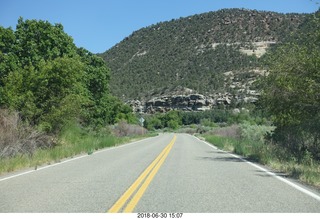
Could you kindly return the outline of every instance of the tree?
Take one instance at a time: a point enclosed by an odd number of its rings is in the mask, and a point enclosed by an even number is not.
[[[14,71],[15,70],[19,67],[19,63],[16,54],[14,54],[15,45],[16,39],[14,32],[11,28],[4,28],[0,26],[0,86],[4,85],[3,84],[3,80],[2,79],[6,77],[10,71]],[[0,105],[2,101],[0,96]]]
[[[167,112],[163,118],[164,122],[162,123],[165,124],[166,127],[168,127],[172,129],[176,129],[182,124],[182,120],[180,115],[178,111],[169,111],[168,114]]]
[[[135,122],[135,118],[132,113],[131,109],[116,98],[111,95],[109,89],[110,70],[106,65],[103,59],[82,48],[77,48],[73,42],[73,39],[64,32],[62,24],[57,24],[53,25],[46,21],[26,20],[19,18],[16,31],[9,28],[0,27],[0,106],[6,108],[19,111],[22,119],[33,125],[41,127],[41,129],[52,132],[58,132],[63,125],[68,121],[76,119],[86,126],[98,127],[113,123],[124,119],[130,122]]]
[[[110,72],[102,58],[95,55],[83,48],[76,49],[79,56],[80,56],[81,60],[85,65],[85,77],[87,89],[89,90],[91,94],[93,99],[100,99],[105,94],[109,94],[109,88]]]
[[[5,84],[2,88],[2,94],[5,99],[6,106],[15,110],[20,111],[23,119],[34,125],[43,123],[44,122],[48,124],[46,127],[50,130],[53,129],[57,129],[60,125],[66,123],[61,120],[68,120],[76,116],[81,115],[81,106],[88,102],[88,94],[81,81],[84,74],[83,65],[80,61],[73,58],[58,58],[52,61],[44,61],[39,64],[37,70],[32,65],[18,71],[12,72],[6,77]]]
[[[308,30],[300,32],[291,42],[281,46],[272,54],[268,63],[270,67],[269,75],[264,79],[263,84],[262,102],[267,111],[272,115],[274,123],[277,127],[274,133],[274,139],[282,144],[298,158],[302,158],[307,153],[311,153],[314,158],[320,159],[320,97],[319,93],[320,87],[320,28],[319,11],[314,17],[308,20],[304,27],[313,27],[301,30]]]
[[[71,37],[65,33],[61,24],[57,24],[53,25],[47,21],[37,20],[26,20],[24,21],[22,17],[20,17],[17,24],[15,34],[16,39],[15,44],[15,52],[23,66],[30,65],[37,67],[38,63],[42,60],[52,60],[56,58],[65,56],[72,57],[76,54],[76,47]]]
[[[155,117],[150,118],[152,119],[146,120],[146,124],[145,122],[147,129],[151,130],[154,129],[159,129],[163,128],[163,127],[162,123],[160,119],[156,117]]]

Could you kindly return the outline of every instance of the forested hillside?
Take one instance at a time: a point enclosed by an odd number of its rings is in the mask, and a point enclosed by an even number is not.
[[[282,14],[271,12],[236,9],[227,9],[214,12],[200,14],[156,24],[136,31],[112,48],[101,55],[111,69],[110,89],[112,93],[125,100],[132,99],[147,99],[159,95],[161,91],[179,86],[191,89],[202,94],[226,91],[225,82],[225,72],[231,71],[244,77],[254,70],[261,69],[260,58],[268,47],[284,40],[292,33],[296,31],[305,18],[305,14]]]

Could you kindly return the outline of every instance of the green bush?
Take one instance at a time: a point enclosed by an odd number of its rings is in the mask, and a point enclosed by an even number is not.
[[[252,125],[246,122],[239,125],[240,129],[240,134],[242,139],[247,140],[254,142],[259,142],[263,143],[265,142],[265,138],[267,135],[271,135],[275,128],[274,126],[258,125]]]
[[[315,14],[308,16],[306,21],[301,25],[300,30],[291,37],[287,43],[281,44],[267,56],[267,64],[269,68],[269,75],[261,80],[262,91],[261,102],[264,108],[272,117],[273,122],[276,127],[272,139],[294,156],[301,162],[306,153],[310,152],[314,159],[320,160],[320,103],[319,99],[320,79],[320,70],[319,66],[320,60],[320,11],[317,11]]]
[[[16,30],[0,27],[0,106],[19,112],[23,121],[27,121],[30,125],[37,126],[43,131],[54,133],[58,133],[67,122],[75,120],[80,121],[83,125],[100,128],[124,119],[131,123],[137,122],[130,107],[123,104],[119,99],[112,96],[109,90],[110,71],[107,67],[103,59],[82,48],[77,48],[73,42],[72,38],[65,33],[61,24],[53,25],[46,21],[26,20],[19,18]]]

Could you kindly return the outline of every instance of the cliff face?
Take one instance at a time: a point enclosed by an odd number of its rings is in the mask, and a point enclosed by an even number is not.
[[[255,103],[258,99],[259,94],[252,91],[251,95],[247,95],[242,99],[237,99],[230,93],[217,93],[213,95],[207,96],[200,94],[178,95],[173,95],[157,97],[147,101],[132,100],[127,102],[133,109],[135,112],[142,113],[148,113],[150,114],[158,112],[163,113],[173,110],[190,111],[204,111],[213,109],[221,105],[230,105],[234,101],[238,102],[251,103]]]
[[[228,92],[222,92],[200,94],[191,89],[180,87],[174,89],[162,91],[162,95],[146,100],[131,100],[126,103],[132,107],[135,112],[142,113],[154,113],[158,112],[163,113],[173,110],[190,111],[204,111],[213,109],[222,105],[227,106],[232,104],[235,106],[244,103],[255,103],[258,99],[260,95],[259,91],[254,89],[254,82],[260,77],[267,73],[261,70],[255,70],[244,73],[224,72],[225,80],[223,85]],[[246,77],[246,80],[242,79]]]
[[[145,106],[146,108],[146,113],[165,112],[172,110],[193,111],[203,111],[212,109],[216,106],[222,104],[230,104],[231,102],[230,97],[229,99],[229,94],[218,94],[215,96],[205,96],[201,94],[190,94],[188,95],[181,95],[165,96],[157,98],[154,98],[146,102]]]

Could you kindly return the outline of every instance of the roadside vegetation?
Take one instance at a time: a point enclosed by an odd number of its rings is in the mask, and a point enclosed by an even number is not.
[[[207,112],[187,112],[171,111],[166,114],[157,114],[147,117],[145,124],[149,130],[156,130],[166,132],[188,133],[203,139],[222,150],[229,152],[238,154],[244,157],[250,161],[260,163],[269,167],[275,171],[280,172],[286,176],[295,178],[314,186],[320,187],[320,162],[318,158],[309,151],[296,151],[274,138],[277,133],[277,128],[273,123],[271,117],[262,117],[261,112],[249,105],[238,113],[231,109],[206,111]],[[251,112],[246,108],[252,108]]]
[[[258,162],[269,166],[274,169],[313,185],[320,187],[320,23],[319,12],[306,18],[297,31],[285,41],[271,48],[259,61],[269,74],[256,83],[256,87],[262,94],[257,104],[242,104],[220,105],[213,110],[202,112],[190,112],[172,111],[162,114],[144,115],[144,127],[139,126],[138,116],[133,114],[131,108],[112,95],[109,89],[110,71],[102,59],[86,50],[75,46],[71,37],[64,33],[62,24],[53,25],[44,21],[18,19],[16,30],[0,27],[0,173],[27,167],[37,167],[42,165],[60,161],[65,158],[85,153],[90,154],[99,149],[123,143],[157,131],[183,132],[198,135],[221,149],[239,154],[254,162]]]
[[[138,118],[132,113],[132,109],[117,98],[111,95],[109,89],[110,71],[103,59],[82,48],[76,48],[72,38],[65,33],[61,24],[52,24],[46,21],[36,20],[24,20],[20,17],[15,30],[0,27],[0,172],[12,171],[21,168],[56,162],[64,158],[83,153],[91,153],[95,150],[105,147],[112,146],[146,134],[146,130],[138,126]]]
[[[146,129],[134,124],[129,124],[125,121],[121,121],[117,124],[98,129],[93,129],[89,127],[81,127],[79,124],[71,122],[64,125],[63,129],[56,135],[52,135],[37,131],[34,128],[28,127],[22,122],[18,120],[17,113],[9,115],[0,110],[0,120],[1,124],[0,129],[0,174],[24,168],[38,168],[38,166],[51,164],[62,161],[63,159],[85,154],[91,155],[97,150],[141,139],[145,137],[155,136],[155,133],[149,132]]]
[[[318,160],[314,159],[311,153],[306,153],[297,157],[293,155],[290,151],[278,144],[275,144],[271,139],[267,140],[266,136],[270,136],[270,135],[276,127],[261,125],[250,125],[246,123],[242,124],[216,128],[202,135],[203,138],[208,142],[225,151],[238,154],[246,158],[250,161],[260,163],[268,166],[275,171],[283,173],[287,176],[295,178],[314,186],[320,187],[320,163]]]
[[[207,141],[224,150],[239,154],[254,162],[258,162],[269,166],[274,169],[307,183],[320,187],[320,72],[320,15],[319,11],[307,19],[301,26],[299,31],[288,37],[287,41],[272,48],[263,58],[264,68],[268,69],[268,75],[257,81],[256,86],[261,92],[261,96],[257,104],[237,106],[240,110],[235,111],[227,106],[205,112],[177,112],[173,111],[166,114],[156,114],[146,119],[146,129],[166,128],[180,132],[197,133]],[[183,125],[179,131],[179,125]]]

